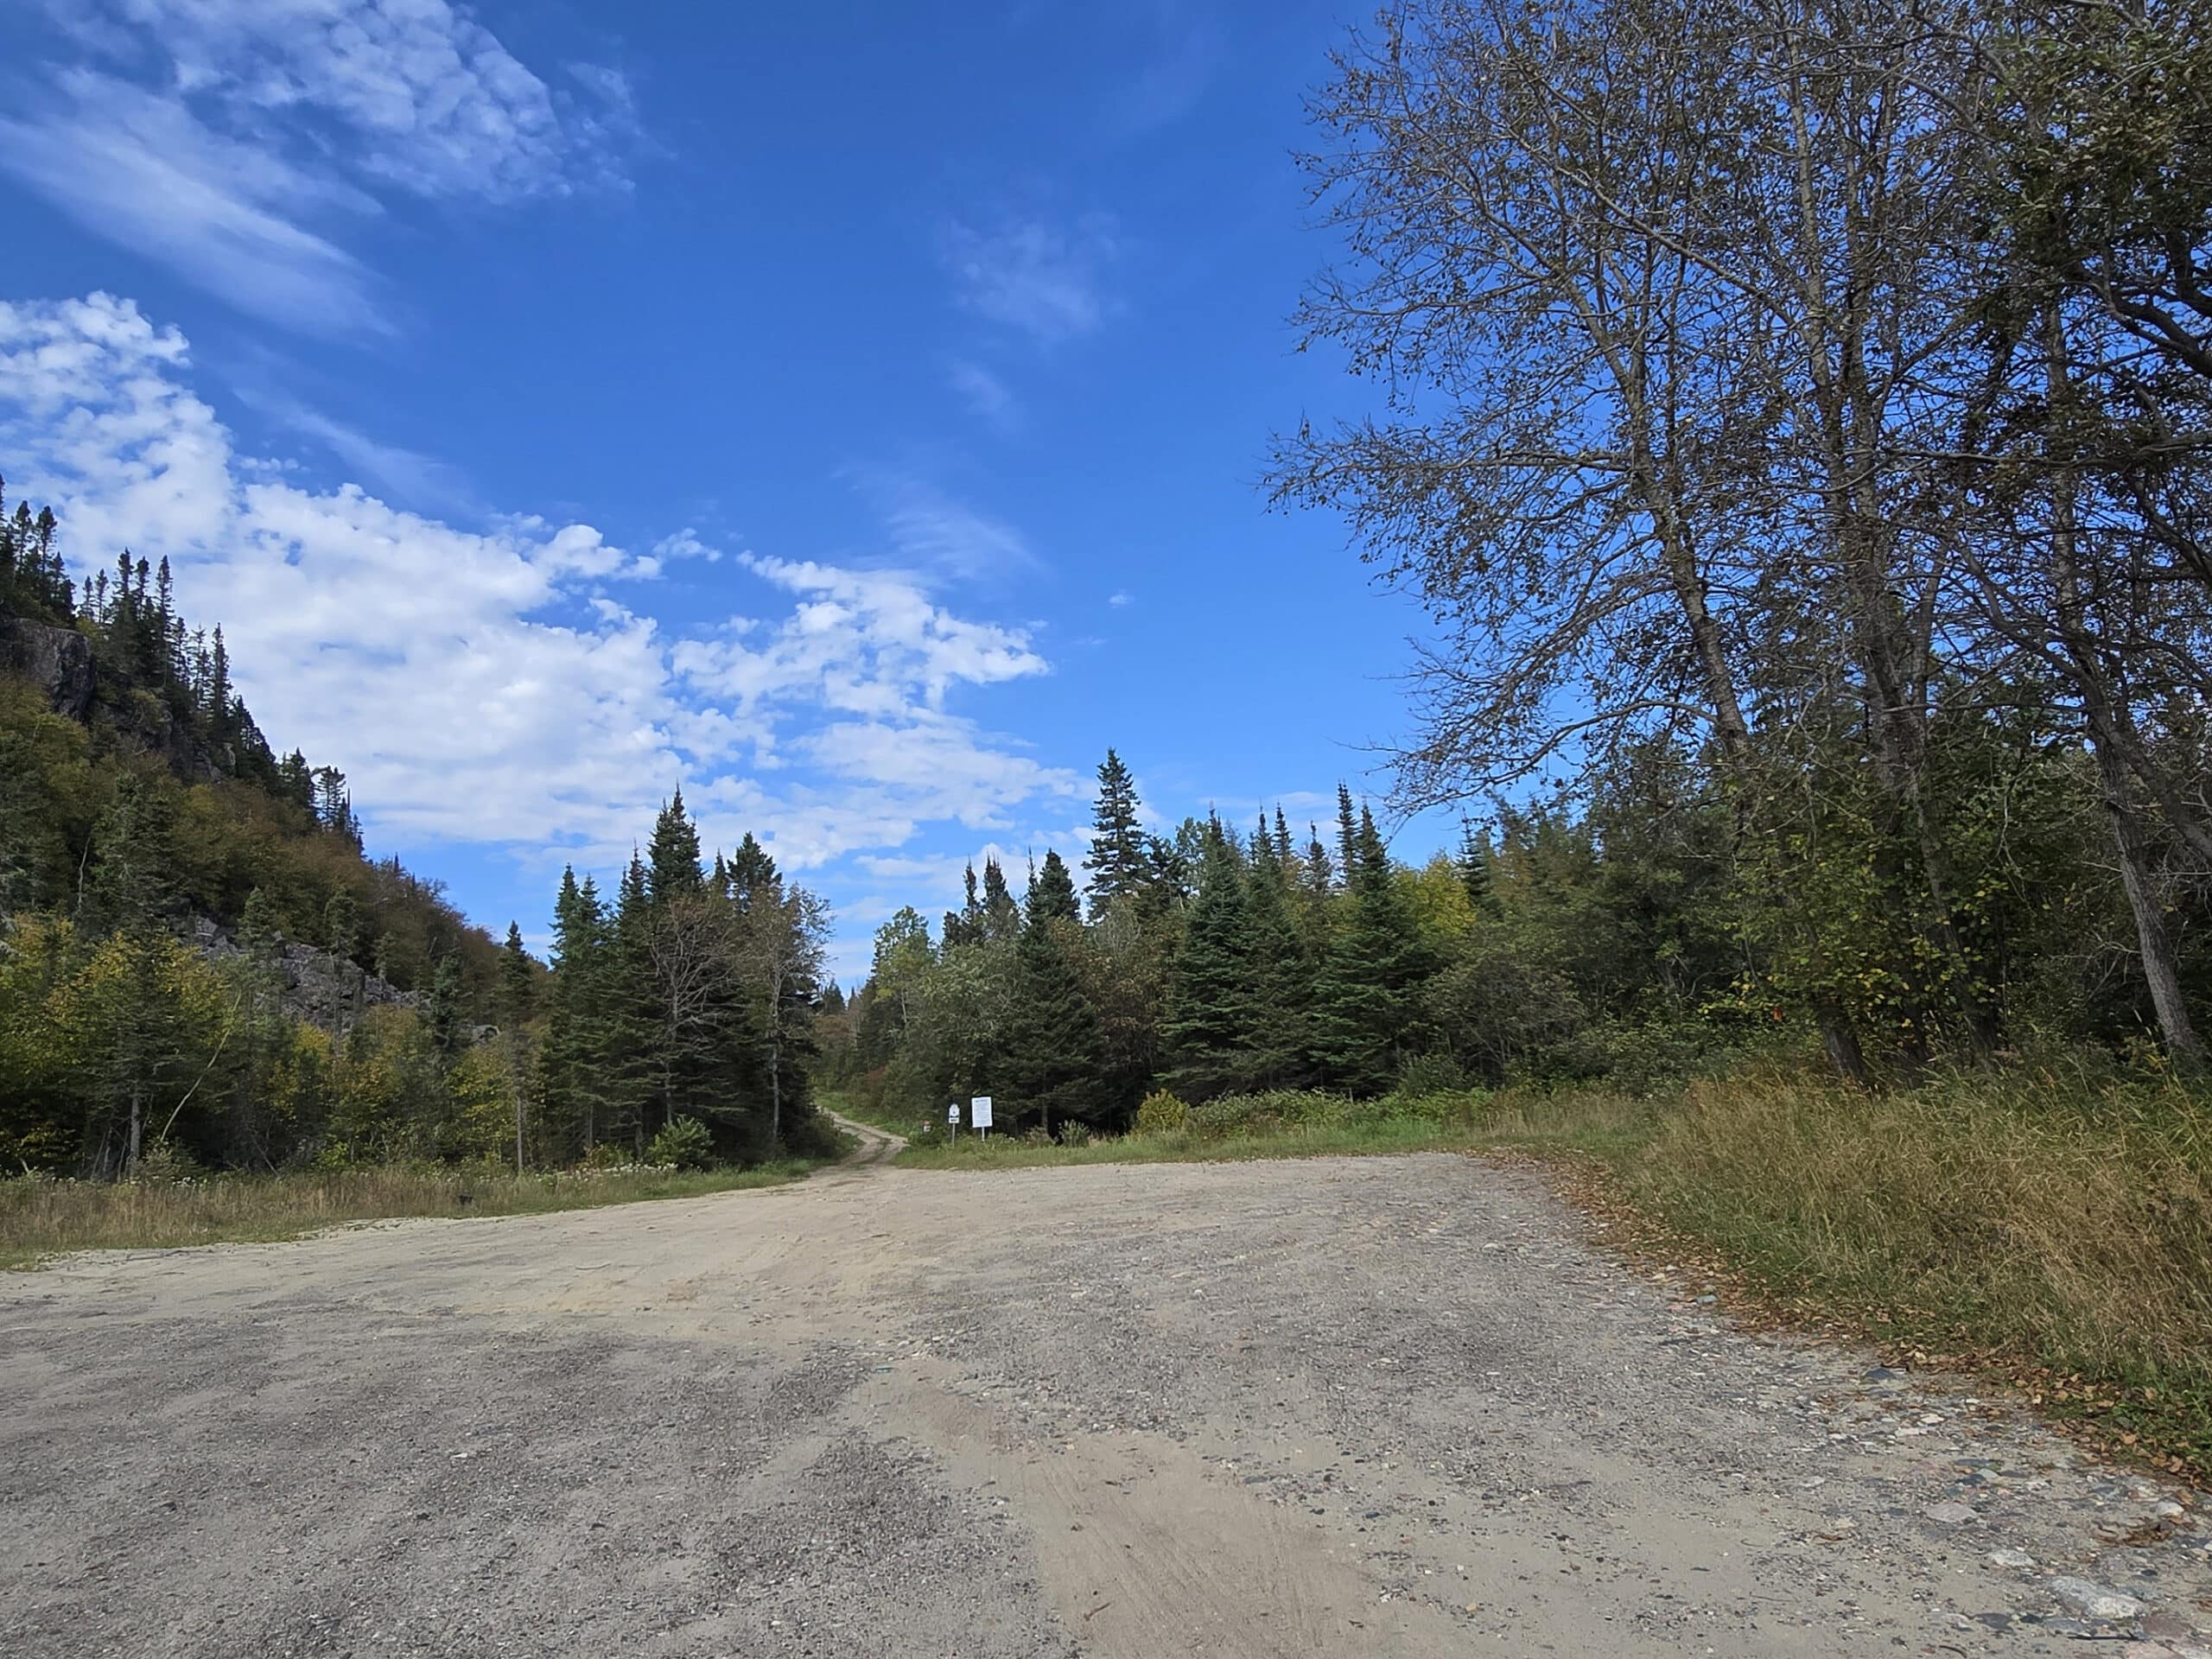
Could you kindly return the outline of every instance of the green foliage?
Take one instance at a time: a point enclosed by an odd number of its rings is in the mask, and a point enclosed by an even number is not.
[[[645,1162],[683,1169],[703,1169],[710,1166],[714,1158],[713,1136],[705,1124],[695,1118],[685,1116],[674,1119],[656,1134],[645,1147]]]
[[[1097,1016],[1070,960],[1077,926],[1049,909],[1036,907],[1015,948],[1013,992],[1001,1033],[1005,1050],[999,1066],[1017,1124],[1033,1117],[1045,1133],[1070,1120],[1100,1123],[1113,1116],[1114,1104],[1104,1074],[1105,1049]]]
[[[1141,1135],[1156,1135],[1181,1131],[1189,1122],[1191,1109],[1188,1104],[1174,1094],[1161,1089],[1149,1094],[1140,1103],[1133,1124],[1134,1132]]]
[[[203,639],[176,616],[169,572],[127,557],[88,587],[73,612],[48,515],[0,520],[0,647],[24,627],[73,632],[41,649],[67,658],[79,638],[91,651],[93,696],[84,720],[52,709],[45,689],[0,673],[0,1157],[7,1166],[102,1178],[136,1173],[154,1157],[221,1169],[360,1168],[394,1160],[564,1164],[612,1140],[633,1160],[654,1131],[685,1116],[704,1126],[717,1157],[747,1162],[824,1146],[810,1082],[823,912],[749,835],[709,880],[680,795],[664,808],[611,917],[592,883],[565,876],[555,914],[556,963],[550,976],[530,958],[512,923],[503,950],[396,861],[368,862],[344,775],[270,750],[235,691],[222,632]]]
[[[1132,775],[1111,747],[1097,770],[1099,788],[1092,819],[1094,836],[1090,846],[1090,899],[1094,918],[1116,900],[1136,899],[1149,883],[1150,867],[1139,817],[1140,801]]]

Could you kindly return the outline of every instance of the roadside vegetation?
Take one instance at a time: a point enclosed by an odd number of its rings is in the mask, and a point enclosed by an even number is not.
[[[517,1175],[505,1166],[397,1165],[277,1174],[188,1173],[171,1168],[166,1158],[149,1155],[139,1177],[124,1181],[92,1181],[34,1174],[0,1179],[0,1270],[32,1268],[55,1255],[84,1249],[174,1248],[224,1243],[281,1241],[334,1226],[391,1217],[512,1216],[654,1199],[689,1198],[781,1185],[802,1178],[820,1161],[789,1160],[744,1167],[690,1168],[673,1164],[613,1164]]]

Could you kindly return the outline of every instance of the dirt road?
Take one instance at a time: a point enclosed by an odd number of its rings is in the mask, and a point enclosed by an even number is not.
[[[0,1648],[7,1655],[1046,1656],[1619,1656],[2168,1655],[2211,1646],[2212,1536],[2164,1491],[2097,1466],[2017,1420],[1874,1370],[1866,1355],[1732,1332],[1696,1294],[1617,1266],[1525,1175],[1430,1157],[938,1174],[854,1163],[789,1189],[535,1217],[389,1224],[293,1244],[90,1256],[0,1283]]]

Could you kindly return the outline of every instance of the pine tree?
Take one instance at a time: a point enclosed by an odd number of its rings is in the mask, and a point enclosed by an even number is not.
[[[1090,844],[1090,878],[1087,888],[1094,918],[1117,899],[1135,898],[1142,890],[1150,874],[1145,837],[1137,815],[1141,803],[1129,771],[1111,747],[1097,771],[1099,790],[1091,822],[1096,833]]]
[[[1071,872],[1055,850],[1048,850],[1042,868],[1032,874],[1026,894],[1025,921],[1033,927],[1040,918],[1079,923],[1082,915]]]
[[[701,867],[701,845],[696,828],[686,815],[680,787],[658,814],[649,845],[649,895],[656,904],[664,904],[677,894],[702,891],[704,885]]]
[[[1340,780],[1338,790],[1338,844],[1337,851],[1337,867],[1338,874],[1345,888],[1350,889],[1357,861],[1358,851],[1353,800],[1347,785]]]
[[[1171,1086],[1186,1099],[1203,1100],[1247,1086],[1255,1069],[1251,1046],[1252,976],[1242,868],[1226,836],[1217,821],[1210,823],[1196,899],[1191,908],[1183,948],[1176,962],[1165,1033],[1172,1058]]]

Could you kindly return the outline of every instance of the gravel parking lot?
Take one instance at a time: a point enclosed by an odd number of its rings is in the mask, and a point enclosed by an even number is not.
[[[353,1655],[730,1656],[2035,1655],[2212,1653],[2212,1539],[2190,1495],[2101,1466],[2004,1408],[1882,1370],[1869,1354],[1734,1330],[1686,1283],[1620,1265],[1527,1173],[1437,1156],[938,1174],[863,1164],[787,1189],[521,1218],[388,1224],[292,1244],[91,1255],[0,1281],[0,1650],[12,1656]]]

